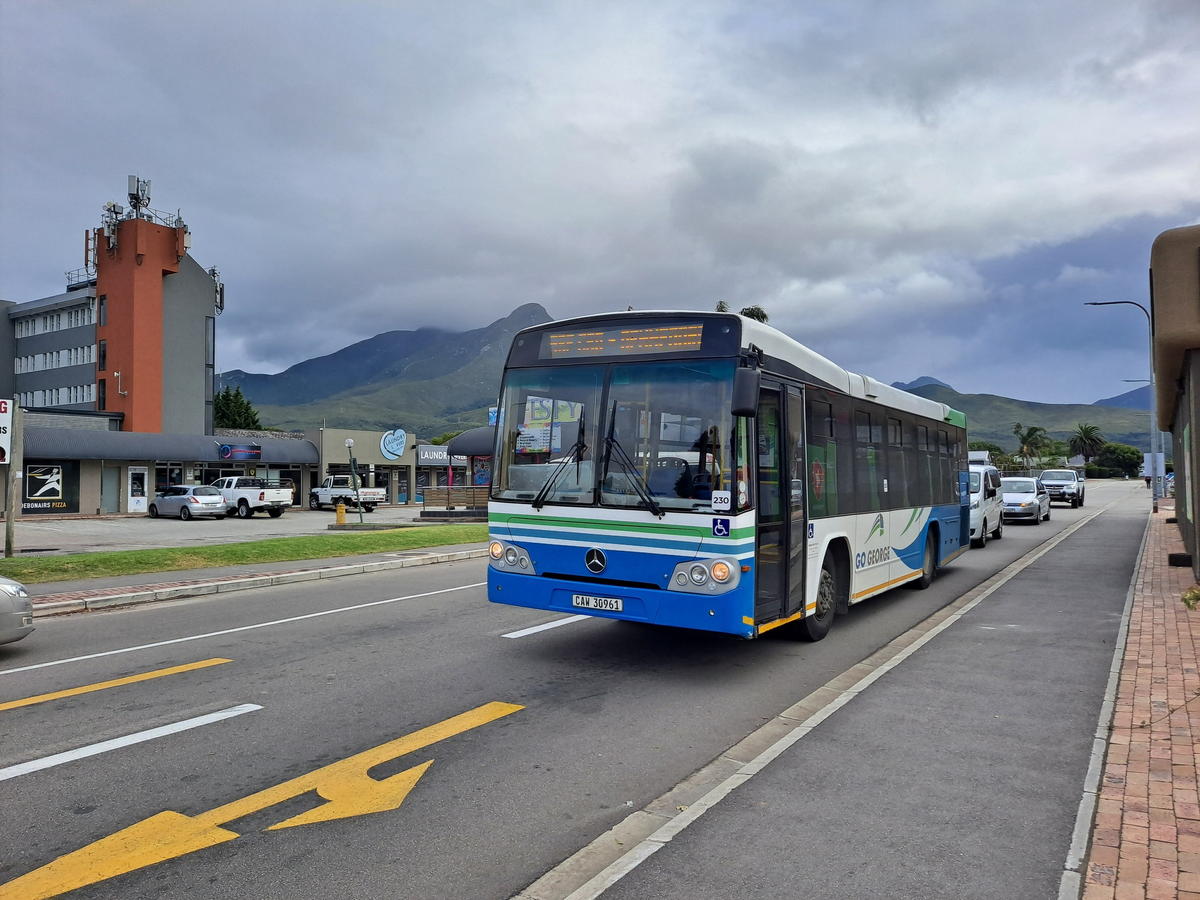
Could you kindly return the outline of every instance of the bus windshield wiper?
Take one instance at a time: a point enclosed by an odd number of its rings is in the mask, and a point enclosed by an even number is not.
[[[576,480],[578,484],[582,456],[588,448],[585,442],[585,417],[581,411],[579,422],[578,436],[565,457],[557,465],[531,503],[532,508],[540,510],[544,505],[546,499],[564,470],[573,460],[576,464]]]
[[[605,439],[606,449],[602,471],[607,475],[608,463],[615,449],[619,463],[628,476],[633,487],[650,512],[661,519],[664,515],[663,510],[655,500],[641,474],[613,433],[613,429],[615,425],[615,402],[613,414],[610,418],[610,429],[609,434]]]

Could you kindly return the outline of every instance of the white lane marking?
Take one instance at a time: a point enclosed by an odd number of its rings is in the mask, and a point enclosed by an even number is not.
[[[561,619],[502,635],[502,637],[515,639],[579,621],[589,619],[595,617],[584,615],[573,615],[565,618]]]
[[[982,582],[987,586],[976,596],[905,648],[841,693],[821,709],[800,721],[781,715],[763,728],[783,722],[796,724],[773,744],[719,783],[706,794],[632,847],[566,896],[563,900],[594,900],[665,846],[706,812],[717,805],[734,790],[764,769],[767,765],[867,688],[957,622],[991,595],[1097,517],[1125,499],[1124,494],[1105,506],[1091,512]],[[575,862],[583,852],[611,839],[611,833],[606,833],[570,859]],[[564,862],[543,877],[549,877],[568,865]]]
[[[244,626],[101,652],[8,669],[0,671],[0,676],[64,664],[198,640],[291,623],[299,621],[358,610],[407,600],[423,598],[452,592],[477,588],[485,586],[487,582],[479,582],[456,587],[397,597]]]
[[[0,770],[0,781],[5,780],[107,752],[234,717],[264,708],[255,704],[243,704],[234,707],[197,717],[101,742],[6,768]]]

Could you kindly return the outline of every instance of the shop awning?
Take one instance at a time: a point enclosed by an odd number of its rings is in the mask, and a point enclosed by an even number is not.
[[[278,438],[247,438],[206,435],[181,435],[30,427],[25,429],[23,445],[25,457],[29,459],[165,461],[222,463],[232,461],[242,461],[281,465],[318,465],[319,455],[314,444],[306,440]],[[256,459],[227,448],[257,447],[260,451]]]
[[[447,447],[448,451],[452,456],[489,457],[493,456],[496,426],[481,426],[464,432],[448,442]]]

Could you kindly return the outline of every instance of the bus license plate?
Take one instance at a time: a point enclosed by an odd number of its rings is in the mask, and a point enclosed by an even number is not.
[[[623,611],[623,600],[616,598],[597,597],[588,595],[572,594],[572,605],[577,608],[582,608],[598,610],[619,612]]]

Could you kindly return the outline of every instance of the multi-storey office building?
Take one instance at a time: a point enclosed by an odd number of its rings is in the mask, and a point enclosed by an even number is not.
[[[149,209],[149,183],[130,176],[128,210],[114,203],[105,204],[102,226],[87,233],[85,268],[68,273],[65,293],[26,302],[0,303],[0,395],[14,397],[25,413],[22,513],[144,512],[155,487],[168,482],[192,483],[219,474],[260,471],[307,482],[318,455],[309,441],[276,439],[234,442],[214,435],[212,410],[215,354],[215,318],[223,308],[223,292],[215,269],[206,270],[190,256],[191,234],[181,217]]]
[[[102,226],[89,234],[86,268],[69,274],[66,293],[9,306],[6,311],[11,328],[5,330],[11,348],[15,398],[23,408],[122,413],[120,430],[152,433],[211,434],[215,320],[223,301],[215,269],[206,271],[189,254],[191,234],[180,217],[149,210],[149,183],[130,178],[130,211],[108,203]]]

